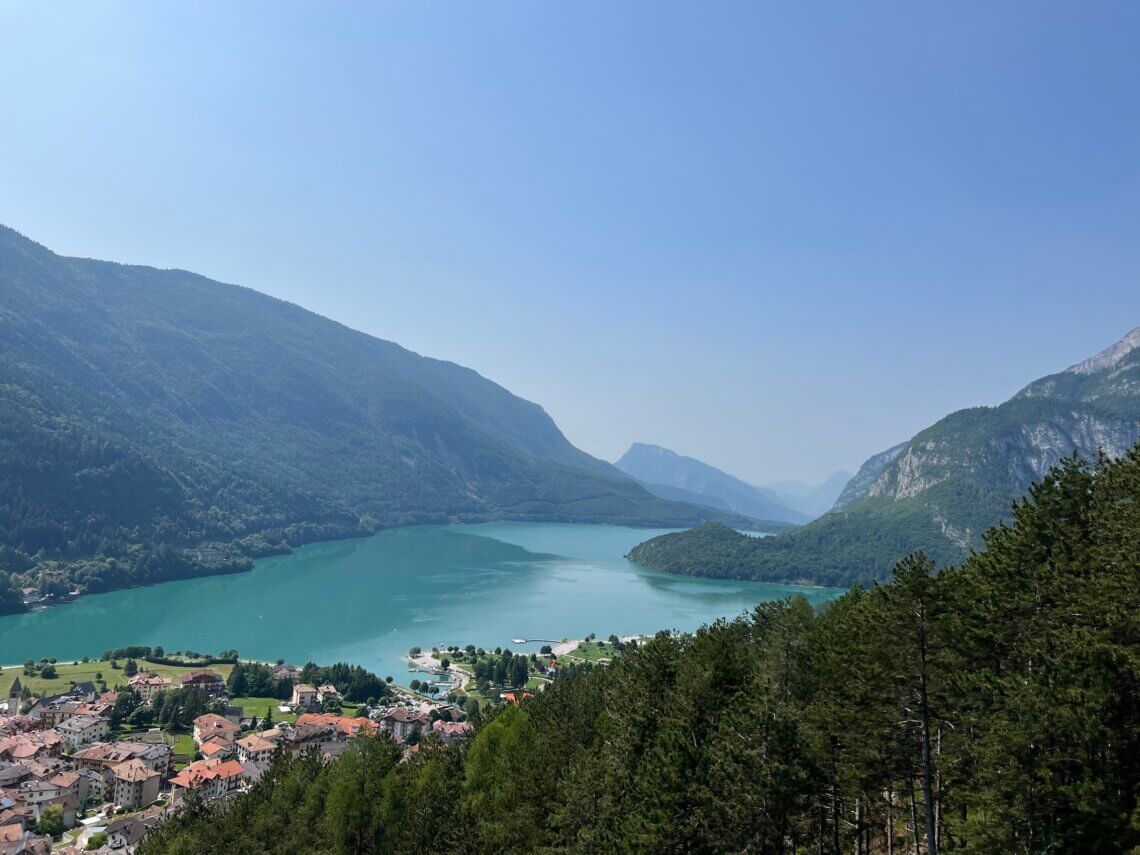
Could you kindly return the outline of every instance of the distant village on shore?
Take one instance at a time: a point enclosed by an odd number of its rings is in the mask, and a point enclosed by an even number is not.
[[[255,784],[281,755],[312,751],[325,763],[341,755],[358,737],[386,737],[403,746],[405,760],[425,744],[466,741],[481,710],[499,703],[520,703],[547,685],[561,669],[601,666],[637,637],[598,639],[588,638],[543,645],[537,654],[455,645],[408,651],[409,688],[344,663],[329,667],[241,661],[234,650],[213,656],[181,651],[168,657],[161,647],[135,647],[105,652],[100,659],[66,663],[43,659],[0,669],[0,724],[0,855],[94,852],[131,854],[151,829],[191,798],[209,803],[229,798]]]

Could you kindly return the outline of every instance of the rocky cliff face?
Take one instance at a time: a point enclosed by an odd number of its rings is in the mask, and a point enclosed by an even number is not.
[[[1009,503],[1062,459],[1076,452],[1090,460],[1101,454],[1117,458],[1140,440],[1140,327],[1104,351],[1057,374],[1033,382],[1001,406],[968,409],[954,413],[904,443],[867,460],[835,506],[845,508],[862,499],[884,498],[900,502],[918,502],[925,506],[948,539],[962,546],[979,546],[982,532],[1008,512]]]
[[[904,442],[873,456],[863,463],[856,474],[846,485],[835,502],[833,509],[840,509],[866,495],[885,467],[907,448],[908,443]]]

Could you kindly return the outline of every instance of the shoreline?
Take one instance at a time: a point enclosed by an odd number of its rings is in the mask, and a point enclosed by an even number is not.
[[[370,533],[345,536],[307,539],[286,549],[257,556],[243,556],[251,561],[249,568],[230,568],[161,580],[114,587],[105,590],[63,595],[48,602],[39,602],[20,611],[0,613],[0,620],[47,611],[92,597],[124,591],[143,589],[179,582],[249,573],[255,570],[259,561],[291,555],[306,547],[321,543],[335,543],[369,539],[387,531],[429,527],[433,526],[443,528],[500,523],[535,525],[598,526],[632,529],[658,529],[667,532],[685,531],[688,527],[654,524],[573,520],[525,519],[506,517],[479,517],[471,519],[454,519],[444,522],[429,521],[379,527]],[[686,577],[692,574],[670,573],[635,562],[626,555],[620,556],[642,569],[672,577]],[[831,587],[803,582],[780,582],[775,584],[826,590]],[[719,580],[751,582],[758,580],[729,578]],[[755,532],[767,536],[775,536],[774,532]],[[197,547],[183,547],[188,551],[199,547]],[[76,559],[75,563],[90,559]],[[694,576],[693,578],[715,578]]]

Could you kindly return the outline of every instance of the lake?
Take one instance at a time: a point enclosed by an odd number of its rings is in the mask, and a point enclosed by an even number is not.
[[[662,628],[691,630],[718,617],[735,615],[759,602],[801,593],[817,604],[839,595],[839,590],[672,576],[641,568],[622,557],[634,546],[663,530],[572,524],[492,523],[391,529],[366,538],[311,544],[286,555],[257,560],[252,572],[180,581],[89,596],[47,610],[0,618],[0,664],[47,656],[72,660],[129,644],[162,645],[168,650],[212,652],[235,647],[243,657],[301,663],[346,661],[401,679],[402,658],[410,647],[452,644],[537,650],[538,645],[512,645],[511,638],[579,638],[589,634],[650,634]]]

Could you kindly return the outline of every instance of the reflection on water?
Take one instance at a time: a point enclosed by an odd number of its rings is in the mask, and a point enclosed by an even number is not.
[[[244,656],[295,661],[350,661],[395,674],[408,647],[449,643],[508,646],[512,637],[560,638],[656,631],[662,628],[689,630],[718,617],[735,615],[760,602],[800,593],[819,603],[840,593],[834,590],[669,576],[640,568],[622,558],[631,547],[661,531],[590,525],[498,523],[392,529],[368,538],[312,544],[289,555],[260,559],[250,573],[190,580],[93,596],[41,612],[0,618],[0,663],[43,657],[76,658],[133,643],[210,652],[235,646]]]

